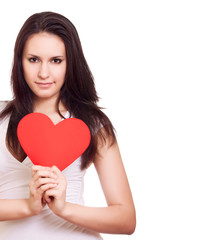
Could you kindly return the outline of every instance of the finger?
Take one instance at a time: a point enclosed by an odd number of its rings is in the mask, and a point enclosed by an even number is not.
[[[51,168],[50,167],[46,167],[38,165],[33,165],[31,169],[32,169],[32,174],[35,174],[37,171],[42,170],[46,171],[50,171]]]
[[[49,204],[52,200],[53,198],[53,197],[46,194],[43,196],[44,201]]]
[[[38,178],[37,181],[34,182],[34,185],[36,189],[41,187],[42,186],[46,184],[58,184],[59,181],[57,179],[49,178]]]
[[[45,204],[47,203],[45,199],[44,195],[42,195],[42,203]]]
[[[40,178],[50,178],[57,179],[57,175],[53,172],[51,170],[47,171],[49,170],[39,170],[37,171],[36,171],[34,175],[32,177],[35,181]]]
[[[62,172],[62,171],[59,170],[56,166],[52,166],[51,169],[52,172],[53,170],[53,173],[57,175],[59,178],[60,179],[66,181],[66,177],[65,176]]]
[[[44,188],[45,190],[50,188],[55,187],[55,185],[49,184],[50,185],[45,187],[44,185],[41,189],[40,187],[37,191],[34,192],[36,193],[31,196],[36,200],[40,200],[40,198],[43,204],[44,201],[43,200],[44,192],[45,194]]]
[[[58,175],[61,175],[63,173],[59,170],[60,169],[55,166],[52,166],[51,169],[52,172]]]
[[[36,171],[39,170],[48,170],[52,169],[49,167],[37,165],[34,165],[33,164],[32,169]]]
[[[44,196],[44,200],[46,203],[50,203],[51,202],[51,198],[48,196]]]
[[[42,185],[39,189],[41,190],[39,191],[45,192],[49,191],[49,189],[55,188],[57,185],[57,183],[48,183],[50,184],[46,184]]]
[[[44,193],[44,197],[47,203],[51,202],[51,198],[52,199],[56,198],[57,192],[58,191],[54,190],[54,187],[53,189],[49,189]]]
[[[51,189],[46,190],[44,194],[46,195],[44,196],[53,197],[55,198],[57,196],[57,192],[59,192],[53,188],[49,188]]]

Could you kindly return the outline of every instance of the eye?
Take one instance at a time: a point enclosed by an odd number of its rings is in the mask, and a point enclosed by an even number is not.
[[[30,59],[29,57],[29,61],[34,63],[35,62],[39,62],[39,59],[35,57],[31,57]]]
[[[55,58],[51,61],[54,63],[60,64],[62,61],[62,60],[58,58]]]

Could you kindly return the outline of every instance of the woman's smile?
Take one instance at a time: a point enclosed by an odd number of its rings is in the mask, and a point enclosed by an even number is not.
[[[41,88],[45,88],[46,89],[51,87],[54,83],[55,82],[34,82]]]

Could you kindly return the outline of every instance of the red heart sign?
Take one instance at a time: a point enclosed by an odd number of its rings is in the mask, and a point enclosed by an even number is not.
[[[18,125],[17,132],[18,138],[22,147],[28,156],[35,165],[49,166],[50,167],[54,165],[58,167],[61,171],[75,161],[78,157],[82,155],[87,148],[90,142],[91,137],[89,128],[87,126],[82,120],[75,118],[70,118],[66,119],[55,125],[53,123],[50,118],[43,114],[39,113],[31,113],[22,118]]]

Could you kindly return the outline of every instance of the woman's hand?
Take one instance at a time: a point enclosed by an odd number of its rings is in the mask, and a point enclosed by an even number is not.
[[[45,191],[44,195],[44,199],[47,203],[50,209],[57,215],[59,215],[64,208],[66,203],[66,192],[67,182],[65,177],[63,173],[55,166],[54,165],[51,169],[52,172],[57,175],[58,182],[57,186],[51,189],[51,188]]]
[[[53,188],[57,186],[58,183],[57,176],[49,167],[45,167],[34,165],[32,168],[32,178],[29,184],[30,195],[29,198],[28,202],[30,211],[33,215],[39,214],[43,208],[46,204],[46,203],[43,199],[45,191],[46,191]]]

